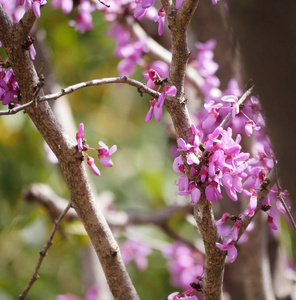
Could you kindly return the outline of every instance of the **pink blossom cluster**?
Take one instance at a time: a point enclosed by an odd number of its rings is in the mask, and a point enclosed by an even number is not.
[[[147,245],[141,242],[134,240],[129,239],[122,243],[120,247],[124,262],[127,266],[131,261],[134,261],[137,268],[138,269],[142,271],[146,269],[148,265],[148,261],[147,258],[148,256],[151,252],[151,248]]]
[[[145,117],[145,122],[149,122],[152,118],[153,114],[156,121],[160,121],[163,112],[162,109],[166,97],[168,96],[172,96],[172,97],[176,96],[177,90],[175,86],[171,86],[165,85],[162,89],[161,93],[158,98],[157,101],[155,98],[149,101],[149,110]],[[162,84],[161,79],[157,71],[153,69],[149,69],[148,74],[147,72],[144,76],[147,81],[147,85],[148,87],[153,89],[154,88],[156,83],[158,84]]]
[[[99,295],[99,292],[100,290],[98,286],[94,285],[95,286],[92,286],[86,291],[84,299],[87,300],[97,300]],[[57,295],[56,298],[56,300],[77,300],[81,299],[81,298],[73,294],[68,294],[70,293],[62,295]]]
[[[181,288],[184,290],[189,290],[191,282],[199,283],[204,273],[204,258],[197,250],[192,248],[185,244],[180,242],[173,243],[174,244],[164,248],[162,252],[168,263],[168,268],[170,272],[170,280],[173,285]],[[199,278],[198,282],[197,282],[197,277]]]
[[[138,39],[133,39],[129,31],[118,23],[116,23],[111,26],[109,30],[109,34],[116,42],[116,47],[114,53],[115,57],[122,59],[118,65],[119,74],[122,76],[128,76],[134,73],[137,65],[141,65],[144,66],[143,54],[148,51],[148,50],[144,41],[136,40]]]
[[[9,63],[7,61],[3,61],[1,57],[0,56],[0,61],[1,59],[2,63],[0,66],[0,100],[2,101],[2,105],[10,105],[15,106],[14,101],[14,96],[18,96],[19,94],[19,88],[13,70],[9,67]]]
[[[84,151],[87,157],[87,163],[90,167],[93,173],[97,176],[101,176],[100,170],[98,168],[95,163],[95,162],[94,158],[90,157],[87,152],[87,150],[93,150],[98,152],[98,157],[102,165],[106,167],[112,167],[113,163],[110,157],[113,154],[117,151],[117,147],[118,146],[114,145],[109,149],[102,141],[99,141],[99,146],[100,144],[101,148],[92,148],[85,144],[84,135],[84,124],[80,123],[76,136],[77,144],[78,142],[77,147],[79,151]]]
[[[40,18],[41,15],[40,8],[46,4],[48,2],[45,0],[16,0],[16,5],[21,5],[19,6],[25,5],[25,10],[28,10],[33,9],[34,13],[36,18]]]

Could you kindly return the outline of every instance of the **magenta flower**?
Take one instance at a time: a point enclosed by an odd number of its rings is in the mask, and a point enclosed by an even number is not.
[[[250,199],[249,205],[247,211],[243,214],[246,216],[250,216],[250,217],[254,216],[255,211],[257,207],[257,194],[255,190],[254,189],[250,189],[251,196]]]
[[[109,156],[113,154],[117,151],[117,147],[118,146],[114,145],[109,149],[102,141],[99,141],[99,145],[103,148],[98,149],[98,156],[102,165],[106,167],[112,167],[113,165],[113,163],[110,157]]]
[[[149,69],[148,73],[144,74],[145,79],[148,80],[147,83],[147,87],[151,88],[152,90],[155,86],[155,83],[154,83],[156,79],[160,78],[158,72],[153,69]]]
[[[152,116],[153,114],[154,116],[156,121],[160,121],[160,120],[162,116],[162,107],[164,103],[166,95],[167,96],[175,96],[177,91],[175,86],[165,86],[162,91],[157,101],[154,99],[149,101],[149,104],[150,108],[146,116],[145,117],[145,122],[149,122],[151,120]]]
[[[157,99],[152,99],[154,100],[150,100],[149,103],[149,107],[150,107],[148,112],[145,117],[145,121],[146,123],[150,121],[152,118],[153,113],[156,120],[156,118],[154,112],[154,108],[157,101],[155,100]]]
[[[159,24],[158,29],[158,33],[160,37],[163,33],[164,29],[165,17],[166,15],[164,10],[163,7],[159,10],[158,15],[159,16],[155,16],[154,21],[154,22],[158,22]]]
[[[221,98],[221,100],[225,102],[229,102],[233,105],[232,112],[232,118],[234,118],[239,112],[238,97],[234,95],[226,95]]]
[[[216,120],[219,115],[219,111],[222,107],[224,105],[220,104],[222,103],[214,104],[215,102],[213,100],[208,103],[205,103],[204,106],[206,110],[207,110],[209,114],[207,118],[203,121],[202,126],[203,129],[207,129],[211,127],[216,121]]]
[[[269,225],[271,229],[276,230],[278,229],[274,222],[273,221],[273,216],[272,218],[269,214],[268,216],[268,220],[267,218],[268,225]]]
[[[31,59],[34,60],[35,60],[36,55],[36,51],[33,44],[32,43],[29,47],[29,54]]]
[[[101,176],[101,174],[99,170],[96,165],[95,166],[94,159],[91,157],[87,156],[87,163],[90,167],[93,172],[96,176]]]
[[[68,14],[72,11],[73,5],[73,0],[53,0],[52,5],[54,9],[56,9],[60,7],[61,7],[62,10],[64,14]]]
[[[142,4],[141,4],[143,9],[146,9],[150,7],[154,4],[154,0],[142,0]]]
[[[216,247],[223,251],[227,251],[227,256],[229,260],[231,263],[234,262],[237,256],[237,249],[236,249],[234,241],[228,241],[228,243],[224,242],[227,240],[224,240],[223,244],[216,242]]]
[[[79,151],[83,150],[83,146],[84,134],[84,124],[82,123],[79,124],[78,132],[76,134],[76,139],[78,144],[77,146]]]
[[[188,294],[185,292],[181,294],[178,293],[180,292],[173,292],[173,293],[169,295],[167,299],[170,300],[198,300],[198,298],[194,295]],[[184,294],[184,296],[181,295]]]
[[[260,126],[256,126],[255,122],[253,120],[249,120],[245,122],[245,131],[247,135],[247,136],[251,136],[253,132],[253,130],[260,130],[261,128]]]
[[[179,9],[182,5],[184,0],[176,0],[176,8]]]
[[[150,248],[150,247],[145,244],[138,241],[132,240],[127,240],[127,241],[120,246],[120,247],[124,262],[127,266],[132,260],[135,262],[137,268],[142,271],[146,269],[147,269],[148,263],[147,256],[152,252]]]
[[[207,200],[208,200],[213,203],[216,203],[216,196],[220,199],[224,198],[223,197],[220,190],[220,187],[216,181],[212,181],[214,182],[210,182],[205,189],[205,193]]]
[[[41,14],[40,11],[40,7],[45,5],[48,2],[45,0],[33,0],[33,10],[36,17],[36,18],[40,18]]]

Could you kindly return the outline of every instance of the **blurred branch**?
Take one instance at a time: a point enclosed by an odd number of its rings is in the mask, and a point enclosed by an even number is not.
[[[71,202],[68,202],[68,204],[64,210],[63,210],[58,219],[57,218],[54,222],[53,228],[48,240],[43,249],[40,253],[40,256],[35,269],[34,273],[22,294],[18,295],[18,300],[24,300],[26,296],[36,280],[39,278],[38,272],[44,259],[47,254],[48,250],[52,245],[54,236],[58,228],[59,224],[69,210],[71,206]]]
[[[159,93],[151,89],[144,84],[136,80],[129,78],[125,76],[123,77],[118,77],[99,79],[95,79],[90,81],[78,83],[62,89],[60,92],[55,93],[42,96],[38,96],[34,99],[24,104],[9,110],[4,111],[0,111],[0,115],[10,115],[15,114],[31,106],[41,102],[52,100],[56,100],[60,98],[65,95],[72,93],[82,88],[93,86],[99,86],[104,84],[119,83],[125,83],[132,86],[136,87],[141,95],[145,93],[152,96],[152,97],[157,98]]]
[[[192,243],[182,237],[170,227],[168,223],[170,218],[177,213],[187,214],[192,213],[192,206],[190,205],[183,206],[179,205],[174,205],[162,209],[153,213],[127,212],[112,212],[105,210],[104,213],[109,226],[123,228],[130,225],[141,225],[150,224],[158,227],[174,240],[180,241],[193,247],[195,247]],[[24,193],[24,198],[28,201],[34,201],[42,205],[48,212],[51,218],[56,218],[68,203],[67,200],[60,197],[48,186],[44,184],[32,184]],[[74,210],[70,210],[66,217],[67,222],[79,218]]]
[[[140,40],[145,41],[145,45],[147,46],[149,50],[148,55],[155,59],[161,60],[170,65],[172,58],[172,53],[158,43],[146,33],[144,29],[133,19],[125,18],[122,22],[128,30]],[[201,87],[204,85],[204,80],[202,77],[194,67],[187,64],[185,73],[187,81],[191,83],[198,92],[198,93],[202,95]]]
[[[283,198],[281,194],[282,189],[281,188],[279,183],[279,179],[277,169],[277,163],[275,158],[273,159],[274,163],[276,176],[277,194],[278,199],[280,200],[290,220],[295,231],[296,231],[296,226],[295,221],[292,215]]]

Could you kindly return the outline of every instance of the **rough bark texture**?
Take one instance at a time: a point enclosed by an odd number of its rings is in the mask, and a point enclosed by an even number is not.
[[[78,152],[75,141],[71,140],[57,121],[46,101],[35,106],[27,107],[26,112],[32,120],[40,133],[51,148],[59,160],[70,194],[71,201],[73,206],[83,223],[101,262],[110,288],[116,300],[117,299],[137,299],[139,298],[132,284],[123,262],[117,245],[103,215],[99,210],[89,184],[82,159],[82,154]],[[18,82],[21,94],[21,103],[26,103],[34,98],[34,92],[38,84],[38,77],[32,62],[29,57],[29,53],[22,46],[28,35],[31,28],[36,20],[32,10],[26,12],[25,16],[19,24],[12,24],[8,19],[0,4],[0,38],[5,48]]]
[[[225,261],[226,252],[218,249],[215,244],[219,240],[219,236],[210,203],[203,194],[198,204],[194,208],[194,216],[203,239],[205,250],[206,257],[205,262],[205,273],[203,281],[202,288],[204,299],[209,300],[216,300],[221,299],[222,295],[223,277],[224,273]]]
[[[170,85],[175,85],[177,89],[177,94],[176,98],[170,99],[166,99],[165,105],[172,118],[177,136],[182,138],[188,143],[193,143],[193,134],[191,128],[191,123],[187,109],[184,92],[184,84],[185,72],[188,59],[190,53],[187,44],[187,28],[189,23],[198,4],[198,0],[185,1],[178,11],[166,1],[161,1],[167,13],[172,39],[172,59],[170,72],[168,80]],[[206,253],[205,268],[205,273],[202,285],[204,300],[218,300],[222,298],[222,288],[225,256],[225,252],[218,249],[215,244],[219,239],[219,237],[212,210],[208,200],[203,196],[194,209],[195,211],[194,216],[203,239]],[[186,170],[186,174],[190,181],[193,180],[192,175],[186,162],[185,156],[183,156],[184,164]]]

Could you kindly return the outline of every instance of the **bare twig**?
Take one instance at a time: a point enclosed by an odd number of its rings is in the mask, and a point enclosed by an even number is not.
[[[237,104],[239,106],[249,97],[252,92],[253,88],[255,87],[253,86],[249,88],[240,98]],[[224,127],[231,117],[232,115],[232,111],[230,111],[220,124],[219,126],[222,127]]]
[[[99,86],[104,84],[119,83],[125,83],[132,86],[136,87],[140,94],[145,93],[155,98],[159,97],[159,93],[151,89],[144,84],[136,80],[123,76],[125,77],[115,77],[99,79],[95,79],[90,81],[78,83],[62,89],[62,90],[56,93],[42,96],[38,96],[34,99],[24,104],[9,110],[4,111],[0,111],[0,115],[10,115],[15,114],[27,108],[36,103],[46,101],[52,100],[56,100],[63,96],[74,92],[82,88],[93,86]]]
[[[67,206],[63,212],[61,214],[58,219],[55,220],[54,223],[51,233],[47,242],[40,253],[39,259],[35,268],[33,275],[24,290],[23,293],[18,296],[18,300],[24,300],[34,283],[39,277],[38,272],[44,259],[47,254],[48,250],[52,245],[54,236],[58,228],[59,224],[63,218],[67,213],[71,206],[71,202],[69,202]]]
[[[275,158],[272,160],[274,161],[274,165],[276,176],[277,194],[278,199],[279,199],[284,207],[285,210],[293,226],[295,231],[296,231],[296,224],[294,219],[292,215],[283,198],[281,194],[282,189],[281,188],[279,182],[277,168],[277,164]]]

